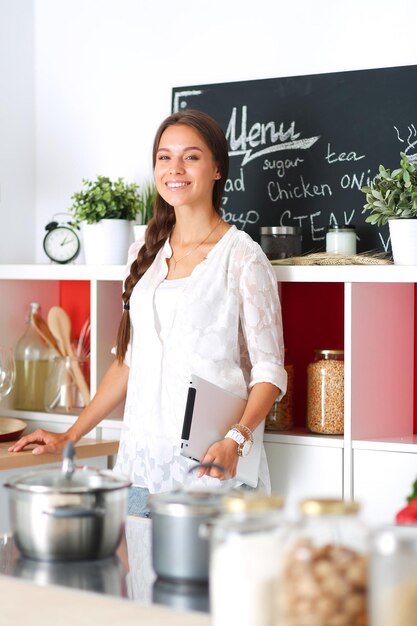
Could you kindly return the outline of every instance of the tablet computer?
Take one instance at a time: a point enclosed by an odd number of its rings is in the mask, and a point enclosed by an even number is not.
[[[230,427],[239,422],[246,406],[246,400],[196,375],[192,375],[188,392],[181,439],[181,454],[200,463],[208,448],[215,442],[224,438]],[[253,487],[257,486],[261,452],[262,448],[265,420],[253,432],[254,443],[250,452],[246,457],[239,457],[236,478],[242,482]]]

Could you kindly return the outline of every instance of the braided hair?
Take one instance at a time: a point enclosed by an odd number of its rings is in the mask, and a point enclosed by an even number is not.
[[[132,292],[135,286],[154,261],[157,254],[171,234],[176,221],[174,208],[164,200],[161,195],[157,192],[153,210],[153,216],[147,226],[144,245],[140,249],[136,258],[131,265],[129,274],[124,283],[123,299],[124,309],[118,331],[116,357],[119,363],[123,362],[130,339],[131,328],[130,324],[129,303]],[[178,124],[182,124],[190,127],[197,131],[211,151],[220,171],[220,179],[214,181],[212,200],[214,209],[220,216],[223,192],[228,173],[229,158],[227,141],[223,131],[217,122],[207,114],[200,111],[188,109],[171,115],[162,122],[157,131],[153,146],[153,166],[155,166],[157,153],[162,134],[168,127]]]

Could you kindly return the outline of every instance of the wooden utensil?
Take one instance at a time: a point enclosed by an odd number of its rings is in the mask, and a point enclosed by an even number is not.
[[[55,337],[64,356],[71,356],[71,366],[74,376],[75,382],[79,389],[86,406],[90,400],[90,391],[75,355],[71,343],[71,322],[69,317],[65,310],[58,306],[53,306],[48,313],[48,325],[52,333]]]
[[[61,357],[65,356],[61,349],[59,344],[55,337],[51,331],[47,323],[39,313],[35,312],[32,316],[31,322],[35,329],[48,345],[50,345],[57,353]]]

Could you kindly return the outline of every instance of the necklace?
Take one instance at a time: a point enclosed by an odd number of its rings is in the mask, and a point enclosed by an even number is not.
[[[220,223],[222,219],[221,216],[214,227],[202,241],[188,252],[184,255],[178,259],[175,259],[173,252],[172,253],[172,258],[174,262],[173,272],[175,272],[177,264],[185,258],[189,256],[194,252],[209,239],[209,238],[217,228]]]

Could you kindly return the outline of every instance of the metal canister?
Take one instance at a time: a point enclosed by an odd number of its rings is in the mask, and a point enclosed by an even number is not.
[[[266,227],[261,227],[260,231],[261,237],[261,246],[266,255],[270,260],[283,259],[300,255],[302,250],[301,245],[302,241],[300,228],[291,226],[270,226]]]

